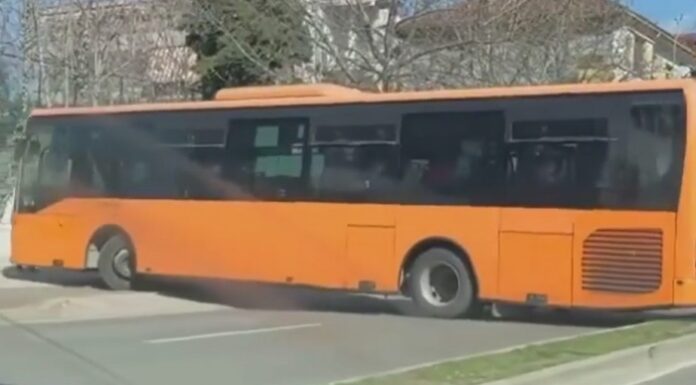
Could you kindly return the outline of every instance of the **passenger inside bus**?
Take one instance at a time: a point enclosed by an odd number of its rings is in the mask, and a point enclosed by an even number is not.
[[[473,196],[478,188],[476,186],[491,175],[485,175],[486,159],[484,155],[484,143],[480,141],[474,141],[465,139],[460,141],[458,146],[454,153],[439,153],[430,161],[427,173],[424,177],[424,183],[435,192],[446,195],[461,195],[462,191],[465,190],[474,193],[466,195]]]
[[[569,155],[563,150],[561,145],[555,144],[524,144],[517,152],[512,184],[513,188],[511,196],[516,200],[534,205],[541,204],[560,204],[567,195],[567,188],[571,187],[573,182],[569,168]]]

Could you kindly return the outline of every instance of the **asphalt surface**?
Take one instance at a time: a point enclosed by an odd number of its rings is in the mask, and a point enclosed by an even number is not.
[[[92,384],[111,383],[105,372],[116,373],[120,378],[116,383],[151,384],[284,384],[326,384],[333,381],[444,359],[499,349],[515,345],[591,331],[590,327],[508,322],[455,320],[449,321],[400,316],[301,311],[275,311],[230,309],[206,313],[127,319],[35,325],[30,330],[6,325],[0,328],[0,384]]]
[[[114,299],[114,293],[100,289],[98,282],[83,275],[40,273],[13,275],[38,286],[21,287],[21,283],[11,279],[0,286],[0,314],[17,314],[31,318],[31,309],[41,309],[44,303],[66,298],[72,300],[57,314],[56,323],[33,323],[16,318],[0,320],[0,384],[38,385],[121,384],[178,384],[313,385],[359,377],[426,363],[488,352],[524,344],[571,336],[626,324],[627,318],[607,315],[549,314],[522,321],[476,320],[441,320],[417,317],[409,301],[329,292],[209,282],[165,284],[157,282],[157,293],[129,293]],[[135,316],[127,311],[138,306],[168,308],[181,306],[182,314]],[[98,313],[116,317],[98,320],[60,320],[75,303],[81,305],[72,311],[89,317],[93,306],[101,305]],[[204,304],[213,304],[212,310],[189,311]],[[13,312],[18,306],[26,312]]]
[[[650,381],[639,384],[641,385],[685,385],[692,384],[696,383],[696,366],[692,366],[666,375]]]

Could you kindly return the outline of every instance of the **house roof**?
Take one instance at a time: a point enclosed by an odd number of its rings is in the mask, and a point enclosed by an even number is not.
[[[441,32],[445,29],[452,29],[451,33],[459,39],[468,31],[473,31],[487,20],[502,21],[502,28],[508,33],[523,37],[526,33],[536,33],[541,30],[540,26],[555,16],[567,11],[568,2],[553,0],[510,1],[506,0],[465,0],[452,7],[425,12],[401,20],[397,26],[397,33],[403,37],[430,37],[435,36],[439,39],[446,38],[449,34]],[[678,49],[678,62],[692,65],[696,63],[696,33],[683,35],[678,38],[649,19],[627,7],[608,0],[583,0],[574,3],[577,18],[584,21],[574,26],[575,32],[579,34],[600,32],[604,29],[616,27],[618,23],[638,30],[649,39],[662,42],[662,46]],[[431,34],[434,30],[440,33]]]
[[[689,47],[693,50],[696,51],[696,32],[691,32],[693,33],[687,33],[678,35],[678,40],[683,44]]]
[[[676,36],[663,28],[656,23],[639,13],[625,6],[619,6],[636,22],[639,24],[649,28],[653,33],[648,37],[656,41],[660,40],[670,44],[675,48],[677,48],[682,56],[690,57],[692,60],[692,65],[696,60],[696,52],[695,47],[688,44],[683,40],[684,35]]]
[[[397,32],[403,36],[411,33],[416,29],[419,33],[433,29],[452,28],[457,29],[459,34],[469,28],[479,28],[483,26],[496,24],[508,31],[520,33],[539,31],[542,26],[568,11],[568,3],[555,0],[533,0],[521,1],[499,0],[464,0],[449,8],[444,8],[423,12],[401,20],[397,26]],[[599,16],[604,17],[600,20],[606,25],[607,15],[612,16],[615,21],[621,14],[613,4],[603,0],[584,0],[573,3],[575,16],[588,22],[572,26],[581,29],[578,33],[593,31],[600,27],[599,23]]]

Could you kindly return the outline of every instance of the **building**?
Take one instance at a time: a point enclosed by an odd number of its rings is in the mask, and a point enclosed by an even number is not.
[[[390,14],[389,1],[371,0],[304,0],[307,11],[306,23],[309,29],[314,47],[310,62],[302,67],[300,77],[307,82],[315,82],[328,80],[344,83],[356,83],[371,82],[370,75],[363,68],[378,65],[371,50],[368,35],[381,28],[386,24]]]
[[[626,15],[625,22],[615,33],[617,39],[625,38],[627,42],[624,53],[627,57],[628,64],[625,76],[632,78],[676,78],[689,76],[692,70],[696,68],[696,45],[693,39],[694,35],[675,36],[647,18],[627,8],[622,8]],[[620,70],[616,75],[623,76]]]
[[[115,104],[144,101],[190,99],[198,96],[197,85],[199,78],[193,69],[197,61],[196,55],[186,44],[186,32],[181,30],[179,20],[191,0],[182,0],[173,5],[172,0],[53,0],[40,2],[30,16],[37,22],[25,22],[26,34],[36,43],[29,46],[25,66],[31,74],[31,88],[40,104],[45,106]],[[340,82],[346,79],[340,72],[351,71],[353,76],[361,77],[360,68],[366,58],[359,53],[370,51],[360,32],[366,21],[372,26],[380,26],[388,15],[382,0],[302,0],[307,11],[304,17],[314,44],[312,56],[308,63],[278,74],[279,81],[298,80],[313,82],[330,80]]]
[[[678,35],[678,40],[683,44],[691,49],[691,50],[696,51],[696,32],[692,32],[694,33],[687,33]]]
[[[687,76],[696,65],[696,36],[684,35],[677,38],[646,18],[609,0],[581,0],[572,11],[562,6],[567,3],[554,0],[530,0],[519,3],[524,5],[504,14],[505,7],[519,2],[504,0],[449,0],[431,1],[409,0],[302,0],[306,9],[305,20],[312,37],[313,53],[309,62],[278,76],[278,81],[334,82],[375,89],[388,89],[379,85],[387,74],[401,88],[434,88],[568,82],[610,81]],[[52,5],[43,5],[30,12],[26,33],[32,39],[26,51],[26,66],[31,77],[31,89],[41,104],[46,106],[111,104],[147,101],[189,99],[197,97],[196,55],[185,45],[185,32],[179,29],[179,20],[190,0],[172,6],[171,0],[53,0]]]
[[[425,47],[434,53],[415,63],[419,68],[418,72],[431,74],[428,79],[418,79],[413,86],[430,88],[463,85],[479,86],[568,82],[619,81],[642,79],[685,77],[696,67],[696,47],[676,37],[653,22],[628,8],[608,0],[586,0],[575,2],[560,2],[553,0],[534,0],[522,2],[513,2],[501,0],[466,0],[448,8],[424,13],[402,20],[399,25],[399,34],[416,47]]]
[[[196,57],[185,45],[185,34],[177,29],[177,20],[183,10],[165,6],[162,0],[60,0],[47,5],[37,5],[27,11],[25,23],[25,35],[29,41],[25,54],[25,66],[30,78],[30,90],[36,100],[43,106],[78,105],[98,105],[158,100],[187,99],[196,96],[193,87],[198,78],[192,69]]]

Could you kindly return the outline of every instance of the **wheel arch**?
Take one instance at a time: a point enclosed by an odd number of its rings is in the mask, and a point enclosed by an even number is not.
[[[107,224],[101,226],[94,231],[87,244],[85,252],[85,267],[88,269],[96,269],[97,267],[99,256],[99,252],[105,243],[112,237],[118,235],[122,236],[126,241],[135,255],[137,255],[136,249],[131,237],[128,232],[121,226],[117,224]]]
[[[457,242],[447,237],[437,237],[431,237],[421,240],[412,246],[405,255],[400,266],[398,279],[400,292],[405,294],[409,291],[406,285],[408,281],[406,277],[411,267],[419,255],[429,249],[436,248],[445,248],[455,253],[460,258],[471,274],[473,280],[472,284],[474,289],[474,298],[478,298],[479,292],[479,279],[468,252],[464,247]]]

